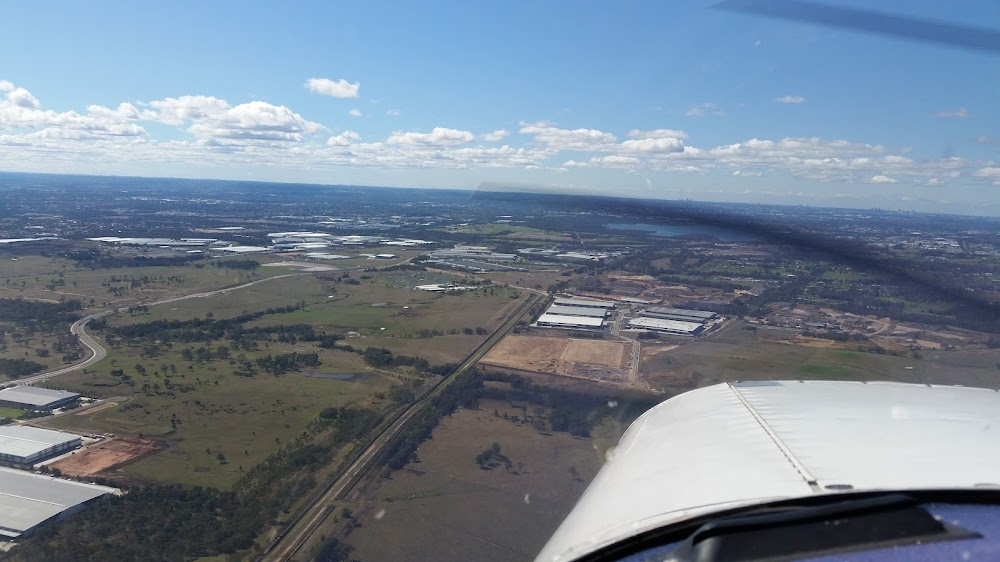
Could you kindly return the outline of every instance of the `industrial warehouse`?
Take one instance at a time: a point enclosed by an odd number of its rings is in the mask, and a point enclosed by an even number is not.
[[[116,492],[115,488],[65,480],[15,469],[0,468],[0,536],[11,539],[30,534],[39,525],[50,520],[63,518],[85,509],[88,504],[105,495]]]
[[[605,319],[615,306],[615,302],[585,299],[565,298],[557,298],[551,306],[536,321],[535,326],[540,327],[571,329],[602,329],[605,325]]]
[[[556,298],[553,305],[577,307],[600,308],[609,310],[615,308],[616,304],[611,301],[596,300],[588,299],[566,298]]]
[[[686,336],[698,336],[723,320],[717,313],[708,311],[662,307],[651,307],[640,310],[637,317],[628,320],[627,324],[628,328],[647,330],[668,334]]]
[[[627,324],[631,328],[643,329],[666,333],[691,336],[701,334],[704,330],[706,325],[699,323],[657,318],[640,317],[632,319]]]
[[[81,446],[82,438],[74,434],[22,425],[0,426],[0,461],[22,465],[30,465],[45,459],[71,450]]]
[[[28,386],[16,386],[0,390],[0,406],[29,410],[48,411],[74,403],[80,398],[79,394],[64,391]]]

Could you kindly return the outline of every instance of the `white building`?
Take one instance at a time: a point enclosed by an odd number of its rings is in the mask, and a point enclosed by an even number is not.
[[[665,319],[640,317],[632,319],[627,323],[630,328],[644,329],[673,334],[691,336],[700,334],[704,329],[704,325],[700,323]]]
[[[0,461],[24,465],[32,464],[53,456],[75,449],[81,445],[82,440],[80,436],[68,433],[22,425],[6,425],[0,427]]]
[[[113,488],[71,481],[9,468],[0,468],[0,536],[12,539],[29,534],[39,525],[50,520],[63,518],[85,509],[86,505],[101,497],[117,491]]]

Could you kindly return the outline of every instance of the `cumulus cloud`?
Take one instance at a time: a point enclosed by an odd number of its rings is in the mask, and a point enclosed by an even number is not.
[[[83,113],[49,110],[29,91],[5,80],[0,83],[0,165],[14,169],[26,161],[56,171],[58,162],[68,162],[66,171],[83,171],[80,162],[100,164],[102,170],[124,170],[122,162],[166,163],[197,168],[203,166],[269,166],[292,170],[322,170],[345,166],[402,169],[543,169],[555,174],[575,168],[622,170],[627,173],[713,173],[730,177],[787,176],[831,183],[891,183],[933,186],[965,175],[1000,184],[1000,168],[995,163],[954,158],[923,159],[905,149],[891,150],[881,145],[814,137],[769,139],[757,138],[714,146],[689,146],[685,132],[673,129],[630,130],[621,142],[613,133],[594,128],[563,128],[551,122],[520,123],[514,147],[507,144],[512,132],[501,128],[476,135],[467,130],[437,127],[429,131],[395,131],[382,142],[364,142],[356,131],[324,134],[327,129],[284,106],[257,101],[234,106],[219,97],[190,95],[143,102],[125,102],[110,107],[91,105]],[[141,126],[148,122],[161,123],[191,134],[189,138],[156,140]],[[701,104],[701,115],[711,115],[717,106]]]
[[[875,175],[869,179],[869,182],[875,184],[893,184],[898,183],[896,179],[889,177],[885,175]]]
[[[629,151],[644,152],[674,153],[683,152],[685,147],[681,139],[664,137],[660,138],[632,139],[622,142],[621,145],[624,149]]]
[[[721,117],[727,114],[715,104],[711,102],[705,102],[689,108],[685,113],[685,116],[692,117],[700,117],[708,115],[711,116]]]
[[[301,142],[305,135],[322,132],[325,128],[319,124],[305,119],[285,106],[277,106],[261,101],[250,102],[232,107],[224,100],[208,96],[182,96],[149,102],[149,106],[157,110],[152,118],[165,124],[176,125],[191,124],[186,130],[202,142],[212,144],[227,144],[243,142]]]
[[[363,113],[358,109],[354,108],[347,112],[349,116],[354,117],[362,117]]]
[[[92,105],[85,115],[73,111],[59,112],[41,109],[41,102],[25,88],[18,87],[8,81],[0,81],[0,91],[7,94],[0,99],[0,131],[20,131],[19,136],[5,135],[4,139],[5,143],[19,143],[52,142],[58,140],[80,140],[121,137],[136,137],[146,134],[141,126],[128,122],[127,118],[113,110]]]
[[[16,88],[16,87],[9,90],[6,95],[7,100],[15,105],[25,108],[32,109],[36,109],[40,108],[40,103],[29,91],[23,88]]]
[[[350,146],[355,141],[360,140],[360,135],[353,131],[347,130],[338,135],[332,136],[327,140],[326,145],[329,146],[336,146],[341,147]]]
[[[628,136],[633,139],[648,139],[669,138],[684,139],[689,137],[684,131],[671,129],[663,129],[645,130],[633,129],[628,132]]]
[[[509,135],[509,131],[505,129],[499,129],[491,132],[480,135],[480,139],[487,142],[497,142],[505,138]]]
[[[393,109],[388,109],[385,113],[385,115],[393,117],[399,116],[400,114],[399,110]]]
[[[943,118],[967,118],[971,113],[964,107],[960,107],[955,110],[949,110],[937,112],[933,114],[934,117]]]
[[[464,143],[472,141],[476,137],[469,131],[452,129],[441,127],[436,127],[429,133],[407,132],[396,131],[385,141],[390,144],[407,145],[432,146],[446,146]]]
[[[339,79],[337,82],[326,78],[310,78],[305,85],[310,91],[323,95],[339,98],[359,98],[360,82],[350,83],[344,79]]]
[[[555,150],[593,150],[617,142],[615,135],[595,129],[580,128],[576,129],[561,129],[547,122],[525,123],[518,131],[522,134],[534,135],[536,141],[540,142]]]

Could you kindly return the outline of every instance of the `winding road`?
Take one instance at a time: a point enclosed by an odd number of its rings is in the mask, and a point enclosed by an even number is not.
[[[107,355],[106,349],[96,340],[85,331],[85,327],[90,321],[121,312],[126,312],[129,307],[118,307],[90,314],[78,320],[71,325],[70,332],[78,337],[81,343],[91,351],[91,356],[79,363],[28,377],[21,378],[16,381],[0,385],[0,388],[5,387],[29,385],[48,380],[54,377],[83,369],[99,362]],[[145,306],[153,306],[171,303],[194,298],[206,298],[226,293],[229,291],[243,289],[258,284],[284,278],[306,275],[308,273],[294,273],[260,279],[237,286],[223,288],[211,291],[172,297],[148,303],[141,303]]]

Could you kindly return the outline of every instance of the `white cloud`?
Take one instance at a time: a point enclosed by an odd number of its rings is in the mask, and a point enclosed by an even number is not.
[[[430,133],[404,132],[396,131],[385,141],[390,144],[430,146],[446,146],[464,143],[474,140],[474,135],[468,131],[452,129],[441,127],[435,127]]]
[[[976,171],[971,175],[978,177],[996,178],[1000,178],[1000,167],[994,167],[985,167]]]
[[[931,178],[927,180],[926,184],[930,186],[938,186],[943,185],[944,181],[939,178]]]
[[[761,171],[751,171],[737,169],[737,170],[733,171],[732,176],[745,177],[759,177],[763,175]]]
[[[60,113],[49,110],[42,110],[40,102],[27,90],[16,86],[8,81],[0,81],[0,90],[6,91],[6,95],[0,99],[0,131],[19,131],[18,135],[4,135],[4,143],[33,143],[37,142],[50,143],[60,140],[80,140],[121,137],[136,137],[146,134],[141,126],[128,122],[123,116],[114,114],[114,110],[102,109],[106,114],[96,111],[100,106],[92,106],[85,115],[70,111]]]
[[[807,98],[800,96],[786,95],[774,99],[774,102],[784,104],[801,104],[805,102]]]
[[[305,85],[311,92],[338,98],[355,98],[359,97],[360,82],[349,83],[344,79],[340,79],[336,82],[325,78],[310,78]]]
[[[165,124],[180,125],[191,122],[187,130],[202,142],[212,144],[230,144],[248,142],[301,142],[306,134],[320,133],[325,129],[322,125],[305,119],[285,106],[277,106],[261,101],[250,102],[232,107],[224,100],[203,96],[182,96],[150,102],[149,106],[158,110],[152,118]]]
[[[339,135],[331,136],[326,143],[327,146],[334,146],[343,147],[350,146],[353,142],[360,139],[360,135],[356,132],[347,130]]]
[[[869,182],[875,184],[893,184],[898,183],[896,179],[889,177],[885,175],[875,175],[869,179]]]
[[[581,128],[575,129],[561,129],[547,122],[523,124],[518,133],[534,135],[536,140],[555,150],[595,150],[616,142],[615,135],[598,130]]]
[[[959,107],[958,109],[954,110],[943,111],[937,112],[933,114],[934,117],[945,118],[965,118],[969,116],[970,112],[964,107]]]
[[[720,117],[727,115],[724,111],[715,104],[711,102],[705,102],[689,108],[685,113],[685,116],[692,117],[700,117],[708,115]]]
[[[189,121],[198,121],[215,117],[224,114],[231,106],[224,100],[210,96],[198,96],[187,95],[176,98],[168,98],[150,102],[149,105],[157,110],[155,120],[165,124],[174,125],[181,125]]]
[[[648,139],[669,138],[684,139],[689,137],[684,131],[671,129],[663,129],[645,130],[633,129],[628,132],[628,136],[633,139]]]
[[[362,117],[363,113],[358,109],[354,108],[347,112],[349,116],[354,117]]]
[[[31,109],[36,109],[40,108],[40,103],[29,91],[23,88],[12,88],[7,92],[6,97],[9,102],[21,107]]]
[[[480,139],[487,142],[497,142],[505,138],[510,134],[508,130],[504,129],[499,129],[491,132],[480,135]]]
[[[400,112],[398,110],[394,109],[388,109],[385,113],[385,115],[393,117],[400,116]]]
[[[684,152],[684,145],[682,141],[676,138],[647,138],[645,139],[633,139],[622,142],[621,146],[628,151],[645,152],[676,153]]]

